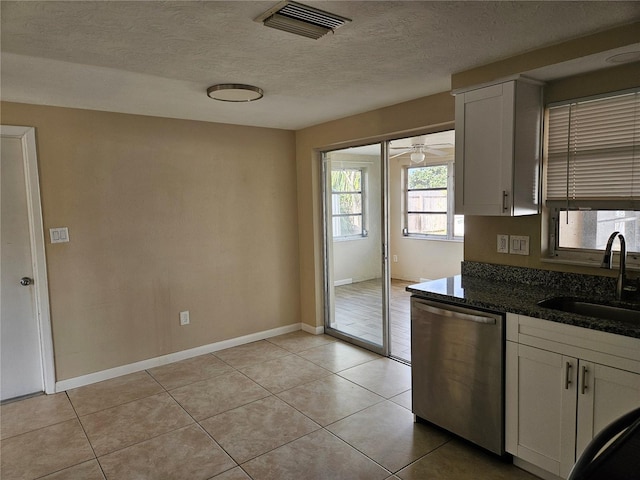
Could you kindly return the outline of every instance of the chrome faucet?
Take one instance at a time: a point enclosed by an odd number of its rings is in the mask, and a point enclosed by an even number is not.
[[[613,258],[612,246],[616,236],[618,237],[620,244],[620,253],[619,270],[616,287],[616,300],[622,300],[622,295],[624,287],[626,274],[626,244],[624,236],[617,231],[614,231],[610,236],[607,242],[605,253],[601,266],[602,268],[611,269],[612,267],[612,256]]]

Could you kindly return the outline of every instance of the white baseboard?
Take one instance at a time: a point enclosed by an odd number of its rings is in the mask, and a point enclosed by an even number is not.
[[[318,326],[314,327],[303,323],[301,325],[301,329],[306,332],[311,334],[318,335],[324,334],[324,326]]]
[[[335,280],[334,282],[334,286],[338,286],[350,284],[354,283],[352,278],[347,278],[345,279],[339,280]]]
[[[318,328],[325,330],[321,327],[312,328],[302,322],[251,334],[169,354],[105,370],[56,382],[55,389],[56,393],[106,380],[179,361],[225,349],[296,331],[302,329],[314,334]]]

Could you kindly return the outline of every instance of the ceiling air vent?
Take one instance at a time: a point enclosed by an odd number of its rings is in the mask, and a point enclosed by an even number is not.
[[[287,0],[277,4],[266,12],[254,20],[262,23],[266,26],[310,38],[317,39],[351,21],[350,19],[292,1]]]

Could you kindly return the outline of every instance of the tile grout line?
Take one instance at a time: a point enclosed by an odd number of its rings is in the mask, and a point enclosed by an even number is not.
[[[366,458],[374,463],[387,472],[391,475],[395,475],[395,472],[392,471],[385,467],[362,451],[342,438],[336,434],[325,428],[323,428],[326,432],[340,441],[344,443],[355,450]]]
[[[448,444],[452,441],[453,441],[455,437],[450,437],[443,443],[437,446],[428,452],[424,454],[415,460],[406,465],[400,469],[396,472],[393,474],[396,475],[401,471],[423,460],[427,457]]]
[[[227,455],[232,459],[237,466],[242,468],[240,463],[237,462],[233,457],[222,445],[218,443],[212,435],[202,426],[200,422],[216,416],[236,409],[241,408],[266,398],[272,397],[276,398],[292,408],[317,425],[318,425],[318,429],[314,430],[314,432],[325,428],[312,419],[289,404],[279,397],[273,392],[254,380],[237,368],[211,353],[206,355],[211,355],[226,364],[236,372],[242,375],[249,380],[262,388],[269,393],[269,395],[235,407],[205,418],[199,421],[189,413],[181,403],[173,396],[171,392],[179,388],[203,381],[221,376],[227,373],[232,373],[234,372],[229,372],[204,378],[188,384],[169,390],[147,370],[143,370],[162,388],[163,391],[142,397],[110,407],[83,415],[85,416],[115,408],[132,403],[136,401],[140,400],[164,393],[168,394],[173,401],[191,418],[193,422],[191,425],[196,425]],[[166,434],[188,427],[189,425],[186,426],[178,427],[170,430],[123,447],[112,451],[104,455],[109,455],[122,450],[126,449],[153,439]],[[95,452],[94,448],[89,439],[83,424],[80,420],[80,417],[72,404],[72,407],[81,426],[89,444],[94,454],[94,456],[105,478],[107,478],[103,470],[98,457]],[[307,435],[303,435],[286,443],[254,457],[248,461],[263,455],[305,436]],[[314,363],[305,359],[296,353],[289,350],[283,349],[290,353],[282,357],[286,357],[294,355],[307,361]],[[326,369],[325,370],[329,373],[321,378],[325,378],[331,375],[335,375],[334,373]],[[320,379],[313,379],[313,380],[296,386],[300,386]],[[219,472],[217,475],[225,472]],[[282,358],[281,356],[276,358]],[[71,400],[69,399],[71,404]]]
[[[93,452],[94,458],[104,478],[107,479],[106,473],[104,471],[96,453],[94,447],[89,438],[85,428],[78,414],[75,406],[71,400],[69,396],[67,391],[64,391],[65,394],[72,408],[81,427],[86,439],[88,444]],[[77,464],[73,466],[81,465]],[[85,462],[80,462],[83,463]],[[71,467],[66,467],[69,468]]]
[[[314,362],[302,356],[306,352],[314,348],[324,347],[339,341],[335,340],[300,350],[294,351],[289,350],[273,342],[268,342],[287,352],[287,354],[276,358],[282,358],[294,355],[298,358],[325,370],[326,374],[283,390],[276,392],[270,390],[251,378],[245,373],[216,355],[212,352],[207,354],[220,361],[232,369],[231,371],[208,376],[190,383],[173,388],[169,390],[147,369],[143,371],[160,387],[161,391],[142,396],[119,404],[97,410],[83,415],[82,418],[101,412],[126,405],[161,394],[167,394],[193,422],[190,425],[196,424],[221,450],[225,452],[244,473],[251,477],[241,466],[252,460],[298,440],[312,433],[323,430],[363,455],[370,460],[388,472],[390,471],[349,443],[327,429],[330,426],[375,405],[378,405],[386,401],[396,404],[390,400],[395,396],[395,394],[388,398],[365,387],[349,379],[342,377],[339,373],[352,368],[357,367],[373,361],[382,359],[387,357],[379,356],[379,358],[370,359],[336,372],[334,372],[326,368],[321,364]],[[307,419],[312,422],[318,427],[311,432],[300,436],[274,448],[260,454],[246,461],[241,464],[235,461],[228,451],[224,449],[206,429],[199,423],[213,417],[236,409],[241,408],[269,397],[275,398],[294,410]],[[324,426],[318,424],[315,420],[284,400],[278,395],[292,389],[313,383],[330,377],[334,376],[350,383],[381,398],[371,405],[364,407],[328,424]],[[200,421],[196,420],[172,394],[173,390],[199,382],[219,377],[225,374],[237,372],[252,382],[264,389],[269,395],[215,414]],[[87,432],[79,414],[67,391],[64,393],[73,411],[75,418],[80,424],[85,437],[93,453],[93,458],[64,468],[70,468],[92,460],[96,460],[104,478],[107,478],[93,445],[89,439]],[[108,455],[161,436],[189,426],[189,425],[177,427],[105,454]],[[57,472],[50,472],[45,475],[49,475]],[[219,475],[225,472],[220,472],[215,475]],[[406,390],[398,394],[403,394]],[[72,419],[67,419],[62,422],[67,421]]]
[[[248,403],[241,405],[235,407],[205,418],[200,421],[196,420],[189,412],[185,411],[204,432],[235,462],[237,466],[241,468],[250,478],[252,478],[241,465],[243,465],[255,459],[272,452],[280,448],[290,444],[312,433],[323,430],[360,453],[373,462],[383,468],[386,472],[390,472],[390,471],[368,456],[349,443],[328,430],[326,427],[345,419],[370,407],[390,400],[355,383],[341,377],[335,372],[325,369],[329,374],[301,384],[300,384],[280,392],[273,392],[264,386],[254,380],[237,368],[225,362],[228,365],[235,369],[239,373],[245,376],[249,380],[263,388],[271,394],[269,396],[254,400]],[[219,443],[215,439],[200,423],[206,420],[225,413],[241,408],[242,408],[270,397],[276,398],[318,426],[318,428],[304,435],[298,437],[266,451],[249,459],[242,463],[238,463],[228,451]],[[347,381],[374,394],[379,396],[381,400],[348,415],[325,426],[319,424],[315,420],[304,413],[278,396],[278,394],[305,385],[324,379],[333,375],[334,375]],[[315,365],[322,367],[306,359],[299,354],[300,353],[310,349],[311,348],[294,352],[287,350],[291,354],[286,356],[294,355]],[[184,407],[174,399],[184,410]],[[378,360],[379,359],[369,360],[370,361]],[[172,394],[168,390],[167,393]],[[380,356],[380,358],[386,358],[381,356]],[[333,343],[332,341],[327,343]],[[278,359],[283,357],[277,357]],[[389,473],[393,475],[393,472]],[[280,345],[275,345],[281,347]]]

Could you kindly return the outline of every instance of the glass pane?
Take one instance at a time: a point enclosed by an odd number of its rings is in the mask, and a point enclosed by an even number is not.
[[[447,190],[421,190],[417,191],[408,191],[408,211],[419,212],[446,212],[448,203],[447,196]]]
[[[336,169],[331,171],[331,176],[332,192],[361,192],[361,187],[362,171],[359,169]]]
[[[353,194],[349,193],[332,194],[333,202],[333,214],[362,214],[362,195],[358,193]]]
[[[334,237],[362,235],[362,216],[359,215],[355,216],[346,216],[334,217],[333,222],[333,233]]]
[[[418,167],[408,168],[408,189],[437,188],[447,188],[447,165],[438,165],[436,166]]]
[[[382,169],[381,146],[377,144],[334,151],[327,153],[327,194],[325,199],[328,219],[333,229],[334,238],[327,239],[327,332],[349,338],[382,354],[384,342],[383,277],[382,248],[384,231],[381,219],[383,213],[382,204]],[[367,230],[367,235],[363,237],[363,229]],[[364,195],[360,192],[365,188]]]
[[[462,215],[455,215],[454,218],[454,236],[457,237],[463,237],[464,235],[464,216]]]
[[[409,233],[429,235],[447,236],[447,215],[446,214],[408,214],[408,227]]]
[[[561,211],[559,218],[559,248],[595,249],[604,250],[609,236],[617,230],[625,236],[627,251],[640,252],[640,211],[611,211]],[[613,250],[619,250],[619,242],[614,242]]]

